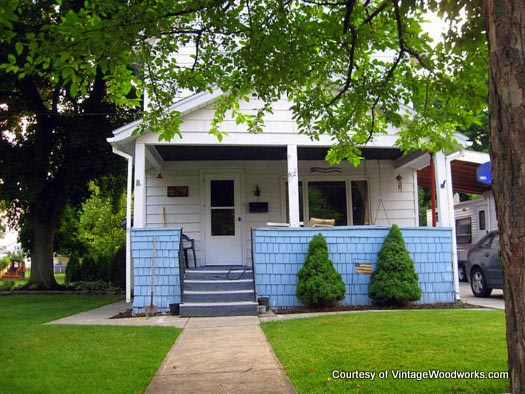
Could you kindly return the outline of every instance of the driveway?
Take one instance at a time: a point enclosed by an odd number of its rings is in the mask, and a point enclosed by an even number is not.
[[[466,303],[474,305],[478,305],[484,307],[496,309],[504,309],[504,302],[503,291],[501,290],[494,289],[489,297],[485,298],[479,298],[474,296],[471,290],[469,283],[464,282],[460,282],[460,292],[461,300]]]

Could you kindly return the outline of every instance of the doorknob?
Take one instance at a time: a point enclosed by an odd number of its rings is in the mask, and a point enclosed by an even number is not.
[[[238,221],[240,222],[241,221],[241,217],[238,217]]]

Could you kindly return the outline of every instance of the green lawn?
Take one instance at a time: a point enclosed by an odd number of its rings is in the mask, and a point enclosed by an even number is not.
[[[30,276],[31,271],[27,270],[25,274],[25,279],[20,280],[16,281],[0,281],[0,289],[7,286],[7,287],[12,288],[20,287],[26,284],[27,283]],[[65,281],[65,272],[61,272],[63,273],[55,273],[55,278],[58,284],[64,285]]]
[[[481,310],[411,310],[413,311],[359,313],[265,323],[263,329],[277,355],[299,393],[501,393],[509,391],[508,379],[481,379],[479,374],[506,370],[505,320],[503,311]],[[460,372],[471,373],[471,379],[449,378]],[[376,372],[375,378],[354,378],[355,374]],[[425,371],[439,374],[440,378],[431,379],[424,376]],[[410,374],[409,379],[394,378],[394,373]],[[346,372],[349,378],[335,379],[342,373],[333,370]]]
[[[97,307],[121,299],[113,296],[59,295],[20,295],[0,297],[0,368],[2,376],[0,387],[0,393],[61,393],[140,393],[144,391],[181,330],[174,328],[146,327],[74,326],[44,326],[42,323]]]

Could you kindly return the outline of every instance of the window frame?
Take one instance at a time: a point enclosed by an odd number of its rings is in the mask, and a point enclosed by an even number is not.
[[[458,245],[471,244],[472,242],[473,237],[472,230],[472,222],[473,222],[471,217],[466,217],[464,218],[460,218],[455,220],[456,238],[456,242]],[[467,236],[466,232],[465,234],[459,232],[460,227],[461,225],[465,226],[465,224],[460,223],[466,221],[470,222],[468,224],[470,228],[470,232]],[[460,242],[460,239],[462,239],[462,237],[467,237],[468,235],[468,241],[466,242]]]
[[[309,182],[344,182],[345,186],[347,221],[347,226],[354,226],[353,221],[352,196],[351,182],[360,181],[365,181],[367,185],[367,197],[366,201],[368,206],[369,216],[371,213],[371,200],[370,181],[369,177],[358,176],[354,177],[340,176],[332,176],[325,176],[327,177],[311,176],[298,177],[298,182],[302,183],[301,198],[303,202],[303,213],[304,222],[306,225],[310,217],[308,193]],[[287,185],[288,181],[287,177],[281,177],[281,216],[283,221],[285,222],[289,221],[288,216],[288,204]],[[362,225],[355,225],[357,226],[370,225],[368,224],[364,224]]]

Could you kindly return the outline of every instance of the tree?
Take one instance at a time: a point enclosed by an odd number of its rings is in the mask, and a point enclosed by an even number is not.
[[[323,235],[319,233],[313,237],[310,241],[306,259],[304,264],[297,274],[298,278],[296,293],[299,300],[304,304],[314,307],[328,307],[332,306],[338,301],[344,299],[346,288],[341,276],[334,267],[332,262],[329,258],[327,244]]]
[[[415,2],[396,0],[347,1],[295,0],[184,0],[175,2],[163,0],[96,0],[75,2],[75,8],[63,6],[67,1],[39,3],[39,9],[52,9],[55,17],[29,29],[19,41],[16,28],[21,20],[18,0],[8,0],[0,12],[0,27],[2,31],[2,69],[6,78],[20,83],[36,77],[35,69],[46,70],[52,65],[53,75],[76,92],[86,93],[94,78],[83,78],[97,70],[107,78],[103,79],[115,103],[128,103],[126,96],[132,88],[147,88],[151,101],[142,127],[160,131],[160,137],[168,139],[178,133],[179,114],[166,112],[174,95],[182,90],[205,91],[217,87],[228,93],[218,103],[215,123],[210,131],[221,138],[220,119],[229,110],[254,133],[263,130],[262,115],[271,110],[271,102],[285,93],[289,96],[301,131],[315,138],[321,133],[329,133],[337,143],[327,157],[334,162],[347,158],[357,164],[359,160],[359,147],[372,139],[375,133],[384,132],[387,124],[402,127],[399,146],[404,149],[429,149],[433,151],[452,147],[453,133],[458,126],[466,128],[480,119],[476,116],[486,108],[489,80],[490,96],[491,153],[495,177],[494,188],[500,221],[502,254],[508,298],[507,311],[510,368],[513,392],[525,391],[525,337],[521,331],[525,325],[525,307],[518,300],[524,293],[520,272],[525,272],[525,251],[518,240],[524,239],[525,223],[521,221],[525,196],[522,168],[518,161],[525,149],[520,71],[524,66],[522,33],[524,26],[522,3],[516,0],[422,0]],[[449,20],[447,39],[432,48],[420,22],[430,8]],[[248,115],[239,112],[238,101],[253,95],[261,99],[261,106]],[[194,46],[194,56],[187,65],[179,63],[170,54],[190,43]],[[134,74],[131,70],[141,64],[142,73]],[[50,119],[40,115],[41,122],[49,123]],[[490,44],[490,55],[487,51],[487,37]],[[42,114],[38,107],[31,113]],[[486,77],[490,58],[490,75]]]
[[[501,260],[504,270],[504,286],[507,334],[508,362],[513,393],[522,393],[525,389],[525,283],[523,279],[525,270],[525,250],[524,246],[525,226],[525,169],[523,165],[523,155],[525,151],[525,102],[522,85],[524,80],[525,56],[525,4],[521,1],[509,0],[501,1],[485,0],[483,3],[490,55],[489,99],[491,158],[494,183],[493,188],[495,197],[500,237]]]
[[[90,52],[76,58],[69,58],[67,37],[53,32],[53,28],[61,30],[64,16],[74,14],[84,7],[84,1],[42,1],[36,2],[9,0],[1,5],[0,20],[0,122],[2,136],[0,143],[0,199],[7,202],[11,220],[21,226],[21,241],[32,256],[32,268],[28,285],[32,287],[49,288],[56,287],[52,264],[54,238],[59,221],[67,203],[85,193],[88,181],[111,169],[115,169],[122,164],[111,152],[106,140],[111,134],[111,130],[131,119],[125,108],[120,109],[108,100],[108,75],[115,70],[104,69],[104,63],[92,57]]]
[[[111,270],[119,271],[122,258],[116,256],[125,244],[125,230],[121,225],[125,218],[126,201],[125,196],[125,181],[123,177],[106,176],[89,183],[90,196],[77,208],[67,206],[63,215],[55,239],[55,250],[70,257],[66,274],[67,281],[88,280],[111,280],[118,279],[121,287],[119,272],[112,274]]]
[[[405,244],[400,228],[394,224],[385,238],[381,249],[378,255],[376,268],[371,277],[368,291],[375,304],[387,306],[405,306],[410,302],[419,300],[422,294],[418,282],[418,276],[415,270],[414,262],[410,257]]]
[[[112,203],[111,198],[102,194],[100,187],[91,182],[90,186],[91,196],[83,203],[81,214],[79,220],[79,239],[85,246],[88,254],[92,256],[96,261],[101,260],[106,260],[109,262],[116,252],[125,242],[125,230],[119,226],[125,218],[125,196],[122,192],[119,199],[116,202],[116,206]]]

